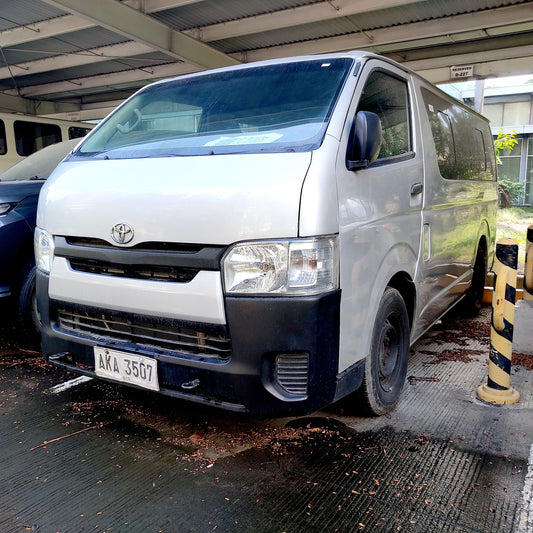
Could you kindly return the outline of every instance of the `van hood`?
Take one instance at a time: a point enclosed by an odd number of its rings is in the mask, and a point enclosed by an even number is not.
[[[311,153],[289,153],[284,154],[250,154],[116,160],[70,160],[60,164],[43,187],[40,197],[37,224],[54,235],[100,238],[112,243],[111,230],[117,224],[124,223],[130,225],[134,232],[134,239],[125,246],[133,246],[144,241],[225,245],[241,240],[292,237],[297,237],[301,189],[311,160]]]

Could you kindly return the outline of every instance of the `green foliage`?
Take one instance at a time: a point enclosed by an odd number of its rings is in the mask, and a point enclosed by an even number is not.
[[[516,182],[511,180],[505,179],[501,179],[498,181],[498,185],[500,192],[505,191],[509,193],[511,197],[511,201],[513,205],[518,205],[522,203],[525,196],[525,190],[524,183]]]
[[[519,265],[519,271],[523,272],[525,257],[526,238],[527,234],[527,228],[533,224],[533,207],[519,206],[498,209],[498,214],[496,238],[498,240],[505,237],[515,239],[519,245],[519,253],[518,257]]]
[[[507,133],[500,129],[498,133],[497,137],[494,141],[494,143],[497,161],[498,164],[502,164],[499,156],[502,151],[512,152],[513,147],[519,143],[516,137],[517,132],[515,131]]]
[[[521,204],[525,196],[525,191],[524,184],[518,182],[518,176],[516,181],[505,179],[499,179],[498,182],[499,193],[501,198],[503,193],[507,192],[510,196],[512,205]],[[514,131],[507,133],[500,129],[494,142],[497,164],[501,165],[502,163],[500,155],[503,151],[509,154],[518,143],[516,136],[517,132]]]

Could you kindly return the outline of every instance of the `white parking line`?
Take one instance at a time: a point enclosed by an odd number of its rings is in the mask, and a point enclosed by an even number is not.
[[[91,381],[93,378],[86,376],[80,376],[80,377],[73,379],[63,383],[57,385],[47,390],[47,392],[51,394],[55,394],[59,393],[68,389],[82,384]]]
[[[530,454],[528,464],[528,469],[525,480],[524,489],[522,495],[522,509],[517,533],[533,533],[533,444],[530,450]]]

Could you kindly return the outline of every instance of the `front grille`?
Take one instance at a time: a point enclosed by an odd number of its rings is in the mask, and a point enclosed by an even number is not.
[[[168,252],[174,252],[190,254],[200,252],[205,246],[199,245],[162,242],[145,242],[126,248],[130,250],[143,251]],[[68,236],[64,238],[67,244],[77,246],[92,247],[113,249],[117,247],[102,239],[85,237]]]
[[[307,395],[308,389],[309,363],[309,355],[306,353],[297,353],[295,354],[279,354],[276,358],[276,379],[278,383],[283,389],[291,394],[302,396]]]
[[[121,277],[127,278],[160,281],[184,283],[190,282],[198,273],[198,269],[159,265],[130,265],[120,264],[92,259],[70,258],[69,261],[71,268],[76,271],[102,275]]]
[[[97,274],[167,281],[184,282],[190,281],[199,271],[219,271],[221,258],[227,249],[223,246],[188,244],[176,244],[165,242],[143,242],[131,247],[115,246],[100,239],[55,236],[55,256],[67,259],[75,270]]]
[[[223,327],[193,323],[183,323],[176,321],[143,317],[90,309],[79,309],[62,306],[57,309],[57,323],[60,330],[90,339],[96,342],[111,341],[122,342],[160,351],[192,355],[202,359],[215,359],[226,360],[231,356],[231,342]]]

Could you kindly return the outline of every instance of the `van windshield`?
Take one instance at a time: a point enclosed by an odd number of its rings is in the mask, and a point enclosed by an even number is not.
[[[106,119],[79,148],[74,155],[80,157],[131,158],[200,155],[227,153],[247,153],[305,151],[316,149],[321,143],[334,106],[353,61],[349,58],[321,59],[219,71],[186,77],[149,86],[135,95]]]

